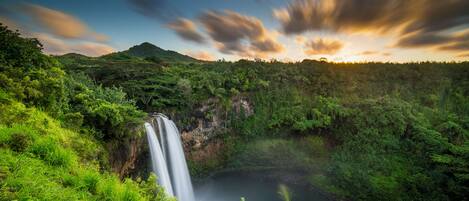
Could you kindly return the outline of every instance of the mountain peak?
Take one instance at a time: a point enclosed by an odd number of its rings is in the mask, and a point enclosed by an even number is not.
[[[181,54],[177,52],[163,49],[151,43],[147,42],[143,42],[142,44],[136,45],[132,47],[127,50],[121,52],[115,53],[108,55],[104,55],[109,59],[117,59],[121,60],[122,59],[139,58],[144,59],[157,60],[169,62],[196,62],[197,60],[191,57]]]
[[[157,46],[149,42],[144,42],[138,45],[133,46],[136,47],[145,48],[149,48],[162,49]]]
[[[147,42],[144,42],[139,45],[136,45],[130,48],[129,47],[128,53],[133,56],[143,57],[150,56],[156,53],[158,53],[156,54],[166,51],[161,48],[151,43]]]

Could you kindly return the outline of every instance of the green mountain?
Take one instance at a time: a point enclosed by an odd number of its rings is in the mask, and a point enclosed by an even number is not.
[[[169,50],[165,50],[150,43],[146,42],[141,44],[134,46],[127,50],[106,55],[99,57],[108,60],[131,60],[129,61],[136,60],[145,60],[158,63],[163,62],[197,62],[198,60],[186,55],[181,54],[177,52]]]

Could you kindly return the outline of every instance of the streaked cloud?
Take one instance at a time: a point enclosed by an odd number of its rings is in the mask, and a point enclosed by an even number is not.
[[[433,1],[435,0],[414,0],[412,1],[404,0],[318,0],[296,0],[291,3],[285,8],[274,10],[275,17],[281,21],[283,30],[288,34],[299,33],[310,30],[324,30],[356,32],[361,31],[386,32],[400,28],[401,33],[409,33],[417,31],[428,32],[439,31],[469,23],[469,1],[465,0]]]
[[[463,51],[469,51],[469,30],[465,30],[467,31],[463,31],[450,34],[446,33],[438,33],[440,32],[432,33],[427,33],[423,34],[419,33],[411,34],[403,37],[398,40],[395,46],[400,47],[426,47],[431,48],[442,51],[454,51],[458,52]]]
[[[211,61],[215,60],[215,56],[205,51],[190,51],[186,52],[186,54],[194,58],[201,60],[207,61]]]
[[[199,17],[200,22],[204,25],[205,30],[212,40],[216,42],[216,45],[221,52],[227,54],[233,54],[245,57],[264,57],[269,53],[278,53],[284,51],[284,46],[276,41],[276,32],[270,31],[266,29],[261,21],[255,17],[242,15],[232,11],[216,12],[218,11],[207,11]]]
[[[0,16],[0,23],[2,23],[2,24],[7,26],[9,29],[14,30],[20,30],[20,25],[16,23],[16,22],[5,17]]]
[[[387,57],[392,55],[392,53],[388,52],[383,52],[382,55],[383,56]]]
[[[295,38],[295,42],[298,44],[304,44],[304,42],[308,39],[306,37],[299,35],[301,36],[296,36]]]
[[[167,0],[127,0],[135,11],[146,17],[152,18],[160,21],[167,22],[171,21],[175,19],[179,16],[180,16],[179,12],[175,9],[175,7],[170,5],[171,1]]]
[[[36,33],[32,35],[36,38],[42,43],[44,49],[42,50],[45,52],[49,54],[56,55],[64,54],[69,52],[70,49],[68,45],[62,40],[54,37],[48,34],[42,33]]]
[[[186,40],[192,41],[197,43],[201,43],[201,44],[206,42],[204,37],[199,32],[197,29],[196,25],[190,20],[183,18],[178,18],[178,19],[168,24],[168,27],[173,30],[182,38]]]
[[[356,55],[365,56],[382,56],[387,57],[392,55],[392,53],[388,52],[383,52],[375,50],[367,50],[365,51],[360,52]]]
[[[26,14],[30,15],[33,21],[43,29],[47,32],[55,35],[61,37],[68,39],[87,39],[94,40],[100,42],[104,42],[108,40],[108,36],[92,31],[87,25],[77,18],[64,12],[44,7],[39,5],[31,4],[23,4],[22,7]]]
[[[38,5],[32,4],[18,4],[18,6],[7,9],[9,16],[14,16],[20,21],[14,21],[9,18],[0,15],[0,21],[13,29],[17,28],[23,36],[28,37],[37,38],[43,44],[44,52],[48,54],[59,55],[74,52],[89,56],[98,56],[116,51],[115,49],[105,43],[110,39],[107,35],[95,32],[79,19],[67,13]],[[28,15],[32,20],[25,20]]]
[[[469,52],[465,53],[464,53],[457,55],[457,57],[464,58],[469,58]]]
[[[32,37],[38,38],[43,45],[44,51],[49,54],[56,55],[60,55],[73,52],[89,56],[99,56],[117,51],[110,46],[103,44],[91,42],[69,42],[59,38],[55,37],[52,35],[44,33],[32,33]]]
[[[317,38],[317,39],[306,42],[304,49],[305,54],[310,55],[331,55],[335,54],[342,49],[344,45],[341,41],[337,40],[327,39]]]
[[[446,1],[426,0],[415,0],[411,1],[405,0],[297,0],[290,3],[287,7],[273,10],[273,14],[280,22],[282,26],[282,31],[286,34],[300,34],[309,31],[314,31],[325,30],[333,32],[348,33],[357,33],[366,32],[381,35],[393,36],[396,42],[396,46],[405,48],[424,47],[430,47],[436,50],[466,50],[467,44],[464,39],[454,37],[453,32],[459,30],[468,30],[469,20],[469,1],[465,0],[450,0]],[[444,46],[448,41],[454,44]]]
[[[372,55],[379,54],[379,52],[378,51],[368,50],[369,51],[364,51],[359,53],[359,55]]]

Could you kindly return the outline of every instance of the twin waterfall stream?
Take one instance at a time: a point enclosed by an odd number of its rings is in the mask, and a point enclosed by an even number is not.
[[[163,114],[157,114],[149,124],[149,122],[145,123],[145,127],[150,149],[153,172],[157,175],[159,184],[165,189],[167,194],[171,196],[175,196],[179,201],[195,201],[193,189],[184,154],[179,132],[174,122],[170,120]]]

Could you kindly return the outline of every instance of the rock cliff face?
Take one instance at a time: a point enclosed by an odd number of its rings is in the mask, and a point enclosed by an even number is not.
[[[120,142],[110,142],[105,145],[109,151],[109,162],[112,170],[116,173],[122,178],[128,176],[134,177],[146,175],[148,170],[146,156],[148,156],[148,148],[147,141],[145,135],[141,135],[130,138]]]
[[[227,126],[227,120],[228,112],[217,99],[209,99],[193,111],[191,116],[195,120],[193,124],[185,127],[180,128],[181,135],[184,147],[186,157],[189,161],[202,164],[208,161],[217,161],[222,159],[225,147],[223,141],[219,136],[229,134],[230,130]],[[119,174],[122,178],[126,176],[137,177],[146,177],[151,169],[149,159],[148,143],[145,133],[123,141],[119,143],[111,142],[106,145],[109,152],[109,157],[110,165],[113,171]],[[231,99],[231,111],[238,113],[243,112],[247,117],[253,113],[253,108],[247,97],[238,96]],[[178,125],[179,114],[175,113],[170,115]]]
[[[227,125],[227,119],[228,113],[224,107],[215,99],[209,99],[208,101],[202,104],[202,106],[195,110],[195,113],[200,114],[197,118],[196,125],[189,130],[187,129],[181,131],[181,135],[183,140],[186,156],[190,160],[196,162],[202,162],[215,159],[216,160],[220,158],[224,150],[224,146],[223,141],[218,137],[221,135],[229,135],[230,129]],[[249,101],[246,97],[236,96],[231,99],[231,111],[238,115],[242,110],[247,117],[253,113],[253,108]]]

